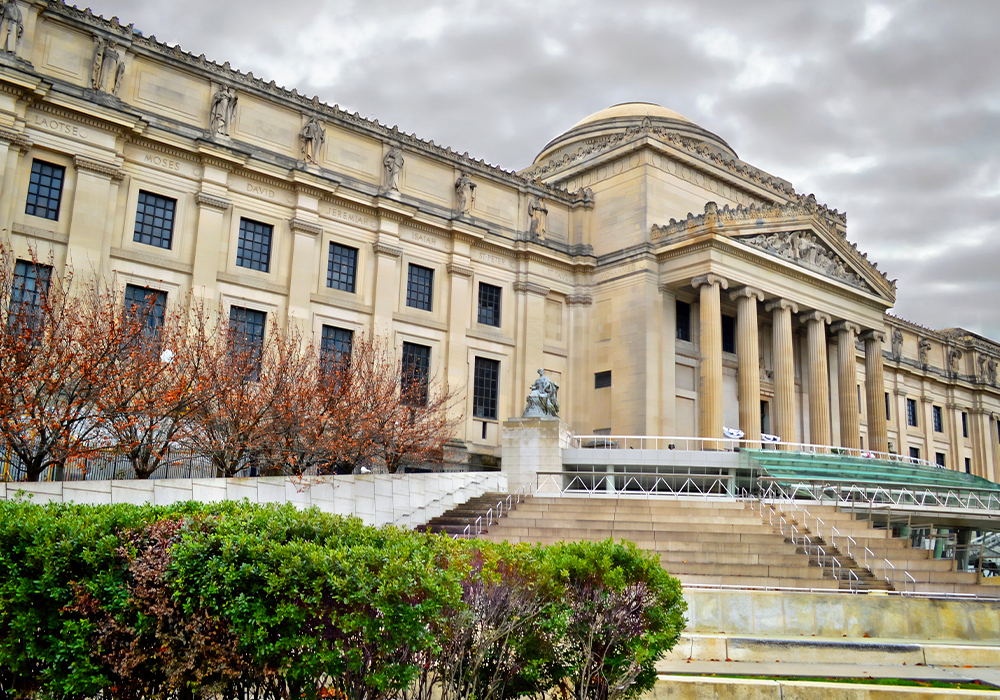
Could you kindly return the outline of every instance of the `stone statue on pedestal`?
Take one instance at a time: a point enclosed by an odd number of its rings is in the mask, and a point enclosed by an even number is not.
[[[2,36],[3,52],[16,54],[19,49],[24,28],[22,15],[15,0],[4,2],[0,11],[0,36]]]
[[[469,214],[475,198],[475,193],[476,185],[468,172],[463,172],[455,184],[457,209],[460,214]]]
[[[319,152],[325,140],[325,131],[320,123],[315,117],[311,117],[304,126],[299,134],[302,141],[302,147],[303,157],[305,161],[314,164],[318,163]]]
[[[393,146],[386,154],[383,160],[384,176],[384,187],[390,191],[399,191],[400,176],[404,163],[403,151],[400,148]]]
[[[546,219],[548,211],[543,202],[540,198],[535,197],[530,202],[528,207],[529,223],[529,232],[532,237],[544,240],[546,229]]]
[[[230,86],[223,85],[217,90],[212,99],[210,114],[210,120],[211,134],[216,135],[229,136],[229,130],[235,115],[238,97],[234,90]]]
[[[521,417],[558,417],[559,410],[558,395],[559,385],[545,376],[543,368],[537,370],[539,376],[531,386],[527,398],[526,407]]]

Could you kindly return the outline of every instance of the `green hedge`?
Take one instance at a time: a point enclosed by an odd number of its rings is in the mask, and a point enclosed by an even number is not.
[[[655,660],[675,643],[684,623],[680,587],[651,556],[624,542],[576,543],[539,547],[459,540],[361,524],[358,519],[248,503],[184,504],[168,507],[47,505],[0,502],[0,682],[10,698],[308,698],[333,696],[355,700],[460,700],[499,700],[559,689],[580,699],[611,700],[629,697],[653,685]]]

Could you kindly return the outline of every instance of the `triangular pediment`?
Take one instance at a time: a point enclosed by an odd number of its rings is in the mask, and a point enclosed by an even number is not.
[[[731,237],[739,242],[864,291],[874,293],[874,289],[852,265],[835,251],[815,232],[808,230],[767,232]]]

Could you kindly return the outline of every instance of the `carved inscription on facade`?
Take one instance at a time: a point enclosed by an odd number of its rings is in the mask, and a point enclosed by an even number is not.
[[[572,276],[567,272],[549,267],[543,267],[541,271],[544,275],[564,282],[571,283],[572,281]]]
[[[276,193],[274,190],[263,186],[252,183],[247,183],[247,192],[253,195],[270,199],[275,199]]]
[[[504,257],[484,252],[479,252],[479,260],[485,263],[510,269],[516,269],[515,262]]]
[[[633,272],[637,269],[637,265],[634,263],[619,266],[606,270],[602,271],[596,274],[595,278],[597,282],[601,282],[626,274]]]
[[[412,232],[412,239],[416,242],[434,247],[440,247],[440,242],[436,237],[422,233],[416,232]]]
[[[377,222],[372,218],[356,212],[336,208],[331,206],[324,212],[328,217],[354,225],[372,230],[377,230]]]
[[[36,125],[55,133],[72,136],[85,140],[89,138],[89,133],[81,127],[51,118],[40,115],[36,115],[35,120]]]
[[[143,159],[144,163],[172,171],[177,172],[181,171],[181,165],[179,161],[166,157],[150,154],[146,154]]]

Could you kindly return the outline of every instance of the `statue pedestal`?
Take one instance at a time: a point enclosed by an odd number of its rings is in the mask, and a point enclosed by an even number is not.
[[[558,493],[561,489],[562,477],[537,476],[541,472],[562,472],[562,449],[569,447],[569,441],[572,434],[567,425],[556,417],[522,417],[508,419],[503,425],[502,442],[502,471],[508,475],[508,490],[513,492],[525,485],[528,493]]]

